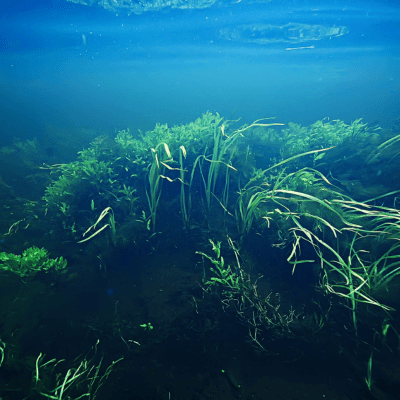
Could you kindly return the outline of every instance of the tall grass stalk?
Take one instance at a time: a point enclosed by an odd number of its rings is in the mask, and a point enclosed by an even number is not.
[[[162,190],[163,178],[165,178],[164,173],[168,165],[168,162],[172,161],[172,156],[169,149],[168,145],[165,143],[159,143],[155,148],[151,148],[152,155],[153,161],[150,167],[148,175],[149,190],[150,191],[146,190],[146,194],[149,206],[150,212],[150,216],[152,229],[154,232],[156,223],[157,211],[158,206]],[[165,150],[163,151],[167,157],[163,156],[160,148]]]

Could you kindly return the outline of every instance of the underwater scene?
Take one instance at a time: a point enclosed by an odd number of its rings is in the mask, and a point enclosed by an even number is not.
[[[57,400],[301,400],[393,400],[400,399],[400,3],[395,1],[195,0],[23,0],[1,5],[0,78],[0,400],[50,399]]]

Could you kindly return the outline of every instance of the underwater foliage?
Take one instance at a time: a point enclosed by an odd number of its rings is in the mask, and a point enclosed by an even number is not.
[[[49,258],[49,252],[43,248],[40,249],[34,246],[23,251],[22,255],[17,255],[10,253],[6,253],[4,252],[0,253],[0,270],[13,272],[23,278],[31,278],[40,272],[51,272],[60,273],[64,272],[68,262],[62,257],[54,259]]]
[[[370,128],[367,123],[362,123],[362,119],[358,119],[354,121],[349,125],[340,120],[330,121],[326,119],[315,122],[307,127],[303,127],[299,124],[289,123],[287,128],[282,129],[282,139],[281,137],[282,146],[280,151],[281,159],[285,159],[302,152],[341,145],[347,141],[360,142],[374,138],[380,128]],[[314,156],[314,162],[321,158],[321,155],[316,155],[317,159]]]
[[[234,242],[228,237],[229,248],[234,253],[237,264],[233,267],[227,264],[221,253],[221,242],[214,242],[210,240],[213,254],[210,255],[203,252],[196,252],[212,263],[213,267],[209,267],[209,272],[205,269],[203,276],[203,281],[204,289],[208,294],[213,293],[218,295],[221,299],[221,303],[224,310],[232,308],[243,323],[249,327],[249,334],[252,341],[259,347],[264,350],[263,342],[268,341],[272,341],[280,337],[291,337],[291,324],[299,318],[295,310],[291,309],[285,312],[281,308],[280,293],[265,292],[259,288],[258,283],[260,277],[254,280],[251,275],[239,261],[240,254]]]
[[[184,225],[188,225],[194,208],[200,209],[208,214],[212,213],[211,206],[214,201],[220,204],[220,212],[224,213],[228,212],[231,175],[237,173],[235,180],[237,185],[241,174],[231,165],[242,156],[237,153],[236,142],[242,138],[245,131],[255,126],[268,126],[281,124],[265,124],[258,122],[229,133],[226,131],[231,123],[223,120],[218,114],[207,113],[194,122],[186,125],[169,128],[165,125],[157,125],[154,130],[135,138],[127,131],[120,131],[114,140],[102,137],[91,144],[90,148],[81,151],[77,161],[68,164],[48,166],[54,180],[47,188],[43,198],[47,212],[77,239],[92,224],[100,211],[108,207],[112,208],[119,224],[133,220],[143,223],[154,231],[164,181],[175,182],[176,192],[180,193],[179,207],[173,211],[181,215]],[[168,201],[173,201],[174,193],[170,192],[172,197]],[[193,196],[194,191],[201,196]]]
[[[80,152],[78,161],[54,167],[52,171],[60,176],[47,188],[44,198],[46,209],[56,211],[56,219],[82,243],[92,238],[110,226],[112,244],[117,245],[119,229],[134,223],[137,231],[156,231],[156,225],[165,223],[164,212],[168,208],[168,220],[174,215],[181,218],[184,228],[205,226],[217,234],[239,235],[241,241],[254,230],[267,235],[273,246],[283,249],[293,248],[288,258],[294,269],[301,263],[315,263],[317,260],[300,259],[300,243],[313,249],[322,263],[323,285],[328,291],[347,297],[352,303],[354,321],[356,300],[378,305],[369,295],[379,290],[377,282],[387,282],[397,275],[397,268],[391,269],[389,277],[383,278],[382,271],[376,272],[375,260],[397,258],[397,246],[370,255],[370,268],[360,264],[363,238],[372,236],[382,238],[380,229],[372,227],[374,220],[398,218],[393,210],[368,211],[346,194],[338,179],[330,180],[318,168],[323,160],[323,170],[327,168],[326,161],[332,148],[345,148],[355,142],[376,142],[377,128],[370,128],[359,119],[348,125],[341,121],[318,121],[307,128],[291,123],[278,134],[276,126],[283,125],[260,120],[238,129],[228,130],[233,121],[224,121],[218,114],[207,113],[190,124],[170,128],[166,125],[157,125],[153,131],[134,137],[127,131],[120,131],[112,142],[109,138],[99,138],[87,149]],[[279,159],[273,157],[265,161],[267,168],[257,168],[248,138],[276,143],[280,141]],[[107,214],[110,222],[96,231],[96,226]],[[343,257],[356,260],[358,264],[350,266]],[[380,148],[385,149],[397,140],[388,140]],[[95,233],[83,239],[80,235],[85,236],[93,227]],[[369,275],[368,270],[374,270],[374,279]],[[387,230],[398,225],[388,223]],[[376,151],[369,159],[377,158]],[[299,168],[303,163],[312,165]],[[238,170],[236,164],[247,172]],[[334,257],[335,262],[326,258]]]
[[[338,342],[348,340],[364,345],[393,349],[393,341],[388,345],[387,334],[400,331],[393,312],[400,306],[394,295],[400,286],[400,214],[398,208],[399,185],[389,172],[400,163],[399,136],[367,125],[358,119],[348,125],[342,121],[321,120],[307,127],[292,123],[285,126],[267,119],[257,120],[253,124],[237,127],[237,121],[224,120],[220,115],[208,112],[194,122],[172,127],[158,123],[152,131],[134,134],[124,129],[114,137],[100,136],[71,163],[46,166],[51,182],[46,188],[42,201],[29,208],[32,225],[45,222],[47,233],[61,243],[71,243],[100,264],[101,274],[106,273],[106,263],[113,263],[119,253],[138,251],[166,256],[159,248],[178,253],[181,238],[191,245],[190,251],[202,256],[201,296],[191,293],[190,303],[195,305],[197,315],[209,307],[215,315],[198,330],[214,329],[221,317],[214,307],[216,303],[230,315],[234,315],[248,331],[250,342],[263,352],[271,352],[271,342],[281,340],[300,341],[315,345],[325,342],[336,323],[345,329],[332,334]],[[0,253],[1,269],[19,274],[22,278],[35,276],[38,272],[65,272],[67,262],[62,258],[50,259],[48,250],[31,247],[20,256],[10,253]],[[286,272],[290,275],[312,275],[313,292],[296,304],[296,294],[274,287],[272,275]],[[142,332],[155,334],[161,330],[149,323],[140,325]],[[58,382],[53,390],[43,391],[53,397],[60,388]],[[379,183],[368,183],[372,173],[380,177]],[[137,342],[124,340],[118,325],[119,336],[126,345]],[[368,374],[367,385],[371,389],[372,381]],[[12,235],[16,229],[10,229],[8,235]]]

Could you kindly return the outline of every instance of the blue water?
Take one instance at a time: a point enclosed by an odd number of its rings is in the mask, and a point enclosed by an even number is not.
[[[325,117],[343,120],[348,123],[357,118],[389,128],[400,115],[400,65],[399,61],[400,5],[395,1],[325,1],[273,1],[262,4],[239,3],[194,10],[166,9],[136,15],[59,1],[23,1],[3,7],[0,17],[1,30],[0,47],[0,145],[6,145],[12,137],[50,139],[56,131],[58,144],[66,135],[79,141],[83,129],[102,134],[129,127],[132,132],[152,129],[157,122],[171,125],[190,122],[206,111],[218,112],[226,118],[242,118],[243,123],[264,117],[277,117],[277,121],[309,124]],[[292,42],[279,41],[282,28],[289,25],[304,26],[345,27],[346,33],[339,36]],[[253,36],[242,26],[263,26],[264,33],[255,30]],[[264,35],[268,43],[250,41]],[[231,35],[239,33],[240,37],[233,40]],[[266,33],[265,26],[273,27]]]

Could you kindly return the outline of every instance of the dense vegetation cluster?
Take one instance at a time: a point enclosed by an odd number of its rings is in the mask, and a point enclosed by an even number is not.
[[[338,324],[332,341],[356,341],[365,360],[371,360],[375,350],[393,352],[399,345],[399,323],[393,318],[400,303],[395,295],[400,285],[400,214],[398,206],[399,183],[393,175],[400,167],[399,134],[368,126],[359,119],[348,125],[341,121],[321,120],[305,128],[291,122],[287,126],[265,119],[240,127],[238,121],[229,121],[209,112],[190,124],[178,126],[157,125],[152,132],[134,134],[121,130],[115,137],[101,136],[80,152],[76,161],[42,167],[49,177],[42,199],[25,204],[25,213],[18,222],[43,233],[43,237],[80,246],[93,258],[108,259],[122,251],[140,252],[144,248],[154,251],[180,245],[188,237],[195,238],[196,246],[191,252],[202,255],[202,295],[195,302],[215,301],[248,328],[251,343],[262,352],[271,352],[270,343],[281,340],[323,344]],[[0,253],[1,269],[27,277],[42,271],[64,272],[68,270],[63,257],[52,260],[45,249],[20,249],[22,256],[4,252]],[[314,291],[295,305],[281,288],[273,287],[268,275],[274,268],[288,270],[293,274],[312,273]],[[371,369],[368,363],[366,383],[372,389]],[[15,220],[7,235],[14,235]]]

